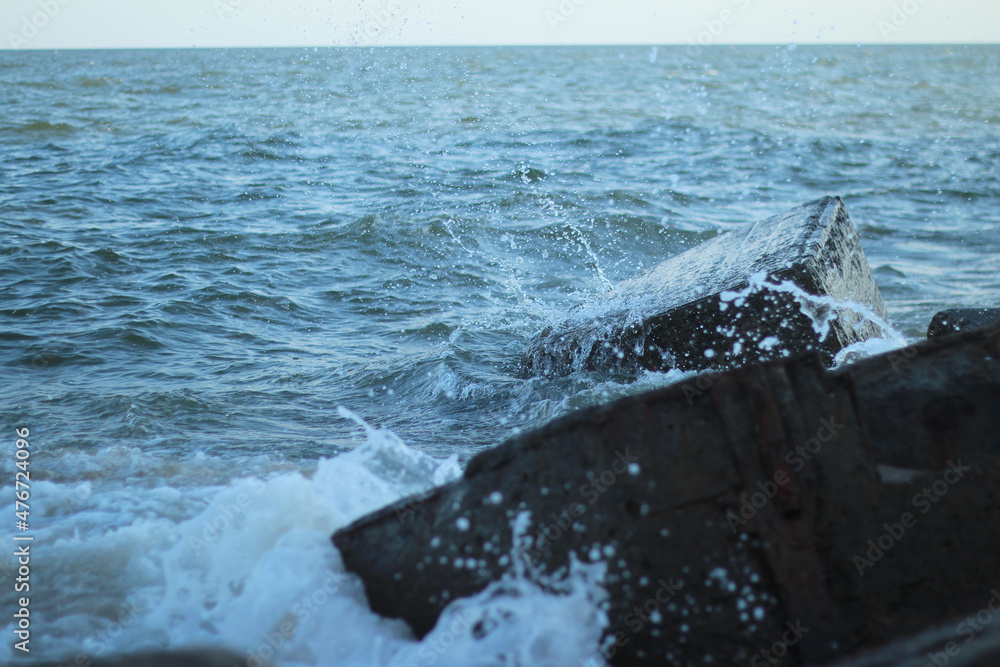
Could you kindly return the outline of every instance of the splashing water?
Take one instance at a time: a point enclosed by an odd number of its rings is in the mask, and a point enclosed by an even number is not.
[[[607,276],[602,266],[602,261],[593,248],[588,237],[582,230],[579,225],[567,219],[567,224],[569,228],[576,236],[576,241],[585,252],[592,264],[598,279],[605,288],[612,294],[616,293],[615,285]],[[557,203],[550,198],[544,200],[544,210],[552,213],[556,218],[561,219],[565,218],[563,210]]]
[[[713,54],[712,71],[648,46],[490,49],[298,50],[63,51],[51,58],[5,52],[9,110],[0,135],[12,204],[4,209],[11,254],[4,257],[3,357],[9,376],[4,413],[40,437],[32,456],[31,515],[39,566],[31,610],[39,660],[181,646],[225,645],[278,664],[385,665],[427,649],[441,663],[460,663],[473,641],[452,653],[413,639],[404,625],[370,614],[357,580],[344,572],[328,533],[352,519],[458,473],[454,465],[412,458],[383,431],[348,445],[332,405],[349,404],[420,451],[467,455],[572,410],[671,382],[677,375],[647,372],[637,383],[590,372],[563,379],[525,379],[513,370],[524,344],[575,300],[718,233],[732,222],[759,218],[824,191],[849,193],[867,255],[899,328],[919,338],[936,309],[994,304],[1000,294],[994,165],[1000,134],[988,131],[1000,102],[996,47],[851,47],[798,48],[742,47]],[[539,594],[538,614],[517,620],[526,639],[548,632],[569,648],[590,641],[562,627],[576,612],[563,597]],[[0,609],[14,609],[13,550],[0,555]],[[934,103],[958,87],[964,91],[960,115]],[[5,497],[13,497],[14,457],[0,459]],[[590,92],[621,91],[621,104],[596,104]],[[747,72],[767,73],[749,95]],[[469,663],[511,654],[485,649]],[[0,664],[11,662],[11,643],[3,642]],[[472,95],[452,95],[463,79]],[[538,87],[554,75],[567,85]]]
[[[345,407],[337,412],[365,429],[366,441],[350,452],[319,461],[314,471],[273,470],[193,491],[206,502],[192,508],[191,489],[175,489],[166,484],[141,489],[117,479],[99,480],[79,494],[79,484],[43,482],[48,498],[67,497],[73,501],[75,532],[69,533],[57,525],[38,527],[35,544],[52,559],[46,573],[56,581],[86,582],[95,578],[115,582],[115,591],[105,587],[104,595],[117,600],[98,618],[37,608],[43,657],[67,660],[135,651],[209,646],[227,648],[247,656],[246,667],[268,662],[279,666],[326,665],[402,667],[427,664],[454,666],[498,664],[570,665],[595,656],[606,620],[598,607],[603,599],[601,564],[574,565],[562,581],[535,579],[523,567],[471,598],[454,601],[428,636],[416,642],[404,622],[380,617],[368,608],[361,580],[346,571],[330,537],[336,530],[385,505],[457,479],[462,473],[456,456],[438,460],[412,449],[392,432],[373,427]],[[201,454],[179,465],[204,469],[206,475],[225,474],[225,465]],[[89,608],[88,601],[65,598],[58,606]],[[0,663],[13,659],[9,643],[0,649]],[[106,525],[110,511],[117,517],[114,527]]]
[[[511,524],[514,535],[511,557],[512,571],[476,595],[453,602],[444,610],[436,626],[419,644],[402,650],[391,662],[392,667],[424,664],[465,665],[537,665],[543,667],[556,667],[564,665],[605,665],[597,650],[608,620],[602,604],[608,596],[602,586],[606,570],[606,562],[583,563],[572,556],[567,576],[548,576],[532,565],[528,556],[531,540],[528,534],[531,512],[521,511]]]
[[[908,343],[903,336],[888,323],[866,306],[852,301],[839,301],[828,295],[819,296],[810,294],[791,281],[787,280],[777,283],[770,280],[765,272],[759,272],[751,275],[747,286],[739,291],[723,291],[720,296],[720,309],[725,310],[729,303],[741,308],[747,296],[762,290],[769,290],[791,295],[798,305],[801,312],[809,318],[816,333],[821,341],[825,341],[829,334],[831,322],[838,317],[838,310],[848,310],[857,314],[862,318],[854,326],[855,330],[865,321],[869,321],[879,327],[883,334],[882,338],[894,346],[886,349],[904,346]]]

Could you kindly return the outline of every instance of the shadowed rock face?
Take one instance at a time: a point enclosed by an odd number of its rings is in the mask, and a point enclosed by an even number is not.
[[[948,460],[960,456],[967,460],[983,460],[1000,454],[1000,348],[998,323],[991,328],[965,332],[934,339],[865,359],[843,367],[835,373],[850,378],[859,397],[858,410],[867,425],[870,439],[879,463],[903,468],[932,470],[945,468]]]
[[[961,308],[957,309],[950,309],[938,312],[933,318],[928,328],[927,337],[933,338],[962,331],[967,331],[988,326],[1000,322],[1000,308]]]
[[[752,365],[722,373],[707,373],[680,384],[574,413],[472,458],[462,479],[414,502],[407,499],[352,524],[332,537],[348,568],[362,577],[372,609],[387,616],[403,617],[419,637],[430,631],[448,602],[477,593],[512,571],[512,555],[527,560],[536,572],[564,574],[573,558],[606,563],[608,656],[614,665],[697,664],[749,664],[777,645],[786,664],[823,664],[856,648],[878,645],[979,608],[997,585],[995,563],[1000,551],[1000,412],[975,408],[960,427],[964,438],[940,440],[942,466],[881,478],[878,465],[904,467],[911,462],[902,444],[871,439],[868,420],[879,420],[878,404],[901,403],[897,418],[919,421],[942,400],[978,401],[971,394],[1000,388],[1000,327],[926,342],[896,353],[905,363],[885,355],[837,372],[827,372],[818,357]],[[515,520],[523,527],[524,542],[513,539]]]
[[[643,367],[650,370],[724,368],[816,350],[829,362],[842,347],[882,334],[880,328],[848,308],[839,308],[828,335],[821,341],[813,321],[788,291],[755,290],[739,302],[725,302],[719,297],[723,292],[744,290],[756,274],[768,275],[773,282],[789,281],[809,295],[827,295],[839,302],[849,301],[860,304],[885,321],[884,305],[856,233],[840,198],[825,197],[738,230],[728,232],[670,259],[637,278],[622,283],[608,297],[575,308],[564,323],[544,331],[530,343],[522,362],[529,374],[564,375],[579,369],[633,372]],[[829,305],[813,304],[814,318],[823,321]]]

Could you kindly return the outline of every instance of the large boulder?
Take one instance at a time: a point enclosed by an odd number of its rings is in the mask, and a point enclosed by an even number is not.
[[[619,284],[611,295],[573,309],[564,323],[547,329],[530,342],[522,362],[529,374],[564,375],[580,369],[617,371],[725,368],[817,349],[828,364],[842,347],[884,334],[866,313],[885,321],[884,305],[856,233],[839,197],[826,197],[724,234],[665,261],[637,278]]]
[[[972,330],[1000,322],[1000,308],[955,308],[941,311],[935,314],[928,328],[927,337],[933,338],[958,332]]]
[[[419,637],[430,631],[446,606],[520,570],[540,577],[565,573],[574,559],[605,562],[608,625],[605,654],[614,665],[770,663],[768,655],[788,664],[817,664],[918,631],[981,605],[995,585],[995,562],[1000,550],[1000,470],[996,437],[981,443],[950,442],[952,458],[932,470],[904,469],[910,460],[893,458],[904,448],[872,443],[865,406],[870,394],[904,392],[899,382],[885,387],[865,381],[868,370],[829,372],[818,355],[703,375],[680,384],[571,414],[472,458],[462,479],[416,501],[404,500],[338,531],[333,538],[348,568],[362,577],[372,609],[384,615],[403,618]],[[1000,383],[1000,327],[996,328],[915,345],[905,367],[932,369],[968,354],[968,367],[978,359],[993,388]],[[941,392],[957,398],[982,389],[979,376],[966,386],[964,374],[932,376],[951,386]],[[1000,412],[979,414],[1000,434]]]

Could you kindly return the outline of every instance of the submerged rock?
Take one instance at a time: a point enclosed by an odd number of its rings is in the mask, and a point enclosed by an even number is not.
[[[958,332],[972,330],[988,326],[995,323],[1000,322],[1000,308],[960,308],[958,309],[950,309],[938,312],[933,318],[928,328],[927,337],[933,338]]]
[[[579,369],[618,371],[723,368],[764,360],[779,359],[792,354],[818,349],[828,364],[840,349],[883,333],[867,314],[886,320],[883,303],[857,235],[839,197],[825,197],[778,215],[723,234],[666,261],[637,278],[622,283],[608,297],[575,308],[564,323],[544,331],[530,343],[522,362],[528,372],[543,375],[564,375]]]
[[[527,576],[543,583],[567,574],[575,560],[605,563],[608,627],[603,652],[613,664],[771,664],[768,655],[786,664],[821,664],[861,647],[875,646],[977,608],[990,596],[1000,544],[1000,444],[993,435],[978,443],[949,442],[948,459],[933,470],[905,470],[908,432],[900,433],[900,443],[873,442],[867,422],[880,416],[865,407],[871,395],[904,403],[910,400],[905,381],[879,386],[888,359],[847,371],[829,372],[817,356],[703,374],[684,383],[574,413],[475,456],[460,479],[413,503],[406,500],[355,522],[332,536],[347,568],[361,576],[373,611],[405,619],[418,637],[429,633],[450,601],[477,593],[502,577]],[[903,357],[939,395],[974,400],[967,394],[1000,384],[1000,327],[919,344]],[[976,420],[1000,434],[1000,412],[976,408]],[[961,374],[935,371],[966,354]],[[979,361],[973,381],[965,371]],[[483,618],[484,633],[496,620]]]

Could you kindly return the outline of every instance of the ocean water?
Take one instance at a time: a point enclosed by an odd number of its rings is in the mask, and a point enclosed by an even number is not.
[[[74,659],[142,649],[218,645],[282,665],[571,665],[595,656],[603,625],[599,572],[582,569],[555,595],[522,575],[457,606],[419,643],[401,622],[374,615],[328,539],[333,530],[386,503],[456,477],[467,458],[517,432],[582,406],[675,381],[677,373],[647,373],[637,379],[586,373],[546,380],[521,376],[518,358],[531,336],[609,286],[728,229],[829,193],[844,197],[899,336],[920,339],[934,311],[950,306],[1000,306],[1000,46],[750,47],[609,47],[0,52],[0,395],[2,506],[10,511],[0,533],[0,608],[13,610],[15,428],[30,430],[31,658]],[[0,662],[16,657],[10,617],[6,618]],[[499,618],[485,633],[468,619]]]

